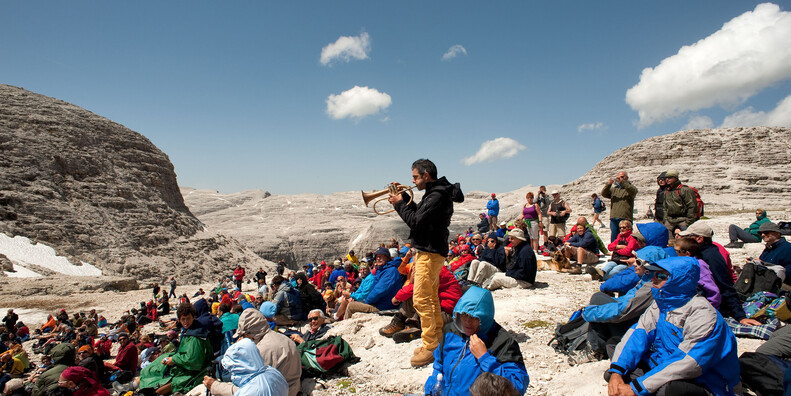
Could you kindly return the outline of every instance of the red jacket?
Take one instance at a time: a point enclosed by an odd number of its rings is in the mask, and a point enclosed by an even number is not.
[[[245,271],[243,267],[238,267],[234,270],[233,274],[234,276],[234,280],[241,281],[239,280],[243,280],[243,278],[245,275]]]
[[[452,263],[451,264],[451,271],[454,272],[458,269],[464,265],[469,263],[476,259],[476,257],[468,252],[466,254],[462,254],[457,260]]]
[[[131,371],[132,373],[136,372],[138,363],[138,355],[136,346],[133,342],[129,341],[125,347],[119,349],[114,366],[118,367],[119,369],[124,370]]]
[[[442,311],[452,315],[455,305],[463,294],[460,285],[452,273],[443,265],[439,275],[439,298]],[[399,301],[405,301],[412,297],[414,285],[410,283],[398,291],[394,297]]]
[[[624,256],[633,257],[632,252],[638,250],[639,248],[637,240],[632,236],[632,231],[627,229],[626,234],[628,234],[624,237],[624,233],[620,233],[614,241],[610,243],[607,247],[609,251],[614,252],[620,255]],[[617,245],[626,245],[626,247],[621,249],[615,250]]]

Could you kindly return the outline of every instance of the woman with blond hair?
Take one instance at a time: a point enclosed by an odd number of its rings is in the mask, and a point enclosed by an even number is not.
[[[539,242],[539,238],[542,233],[542,213],[538,204],[534,202],[534,194],[531,192],[527,192],[526,197],[527,203],[523,205],[523,209],[519,219],[524,220],[527,226],[526,230],[530,240],[531,246],[534,251],[538,250]]]

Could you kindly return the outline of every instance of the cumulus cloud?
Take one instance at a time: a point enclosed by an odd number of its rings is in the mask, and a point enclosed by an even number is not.
[[[337,95],[332,94],[326,99],[327,107],[326,111],[328,115],[334,119],[350,118],[358,120],[366,116],[378,113],[382,110],[388,108],[392,102],[390,95],[368,87],[364,87],[354,86],[354,87]]]
[[[791,96],[788,96],[780,102],[776,108],[769,112],[765,112],[761,111],[755,112],[751,106],[747,108],[736,112],[726,117],[723,122],[722,127],[737,127],[760,126],[774,126],[791,127]]]
[[[713,127],[713,122],[711,118],[707,116],[701,116],[697,115],[691,117],[687,123],[682,129],[686,130],[699,129],[708,129]]]
[[[605,125],[601,122],[597,122],[595,123],[590,123],[582,124],[578,126],[578,132],[582,132],[586,130],[599,130],[606,129]]]
[[[466,56],[467,54],[467,50],[461,45],[457,44],[452,46],[443,54],[442,59],[443,61],[447,61],[452,59],[462,54]]]
[[[791,46],[788,41],[791,36],[791,13],[781,11],[779,6],[765,2],[725,23],[720,30],[694,44],[682,47],[676,54],[665,59],[656,67],[643,69],[639,82],[626,92],[626,101],[639,115],[639,126],[643,127],[694,111],[715,106],[731,107],[741,103],[761,90],[775,83],[791,78]]]
[[[353,59],[362,60],[367,59],[370,48],[370,36],[366,31],[357,36],[341,36],[333,43],[329,44],[322,49],[320,59],[321,65],[327,65],[334,61],[341,61],[348,62]]]
[[[495,139],[483,142],[477,152],[472,156],[464,158],[462,162],[468,166],[478,163],[485,162],[491,162],[500,159],[505,159],[513,157],[520,151],[526,149],[526,147],[513,139],[504,137],[499,137]]]

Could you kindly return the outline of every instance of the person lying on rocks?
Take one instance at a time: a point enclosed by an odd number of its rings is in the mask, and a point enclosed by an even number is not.
[[[350,295],[344,295],[342,300],[338,304],[338,308],[334,316],[337,321],[343,318],[351,318],[354,313],[359,312],[364,312],[369,313],[392,309],[398,307],[392,303],[392,299],[402,286],[401,276],[397,269],[401,263],[401,257],[391,259],[390,253],[387,248],[379,247],[375,253],[375,260],[374,264],[377,268],[371,290],[365,298],[364,302],[354,300]]]
[[[494,320],[495,308],[494,301],[490,291],[473,286],[460,298],[453,312],[453,321],[445,325],[439,347],[434,350],[434,360],[432,372],[425,384],[425,394],[429,394],[437,382],[438,374],[442,374],[442,394],[447,396],[456,395],[468,395],[470,387],[481,373],[488,372],[506,378],[520,394],[524,393],[529,383],[529,379],[518,343],[513,337]],[[528,243],[528,250],[532,252]]]
[[[420,338],[422,334],[420,318],[414,307],[412,299],[414,291],[414,266],[410,266],[410,280],[393,297],[392,302],[399,306],[399,310],[388,325],[379,330],[380,335],[391,338],[398,344]],[[462,294],[461,286],[454,276],[445,266],[440,269],[438,295],[444,324],[450,323],[455,306]]]
[[[298,344],[308,341],[320,339],[324,337],[328,330],[332,328],[331,326],[325,323],[325,316],[321,309],[315,309],[309,312],[308,317],[309,326],[302,334],[293,334],[290,336],[291,340]]]
[[[699,267],[696,261],[688,257],[670,257],[644,267],[653,273],[652,279],[654,302],[640,317],[637,323],[629,329],[617,346],[609,369],[605,374],[609,395],[632,395],[665,394],[669,395],[698,394],[734,395],[734,388],[740,381],[736,339],[723,318],[705,298],[697,295],[697,282],[699,278]]]
[[[752,223],[746,228],[741,228],[734,224],[729,224],[729,236],[730,242],[723,247],[728,248],[741,248],[746,243],[758,243],[762,241],[758,231],[761,225],[770,221],[765,210],[758,208],[755,213],[756,221]]]

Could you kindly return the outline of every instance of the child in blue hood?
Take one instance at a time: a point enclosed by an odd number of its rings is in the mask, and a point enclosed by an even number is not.
[[[722,317],[703,296],[696,296],[700,269],[695,259],[690,257],[670,257],[644,267],[653,272],[652,282],[654,302],[626,334],[616,348],[610,368],[607,373],[610,394],[627,395],[647,395],[656,393],[669,395],[698,394],[734,395],[734,388],[740,380],[740,370],[735,337]]]
[[[222,365],[230,372],[233,385],[239,388],[234,392],[234,396],[276,396],[288,394],[289,386],[284,376],[276,369],[264,363],[254,342],[247,338],[241,338],[228,349],[222,359]]]
[[[434,352],[433,372],[426,382],[425,387],[426,395],[433,389],[437,381],[437,375],[443,373],[442,395],[469,395],[469,388],[480,374],[484,372],[492,373],[508,379],[520,393],[524,393],[529,383],[529,379],[518,343],[498,324],[494,321],[494,302],[490,291],[473,286],[459,300],[454,310],[454,319],[444,327],[442,339],[438,348]]]

